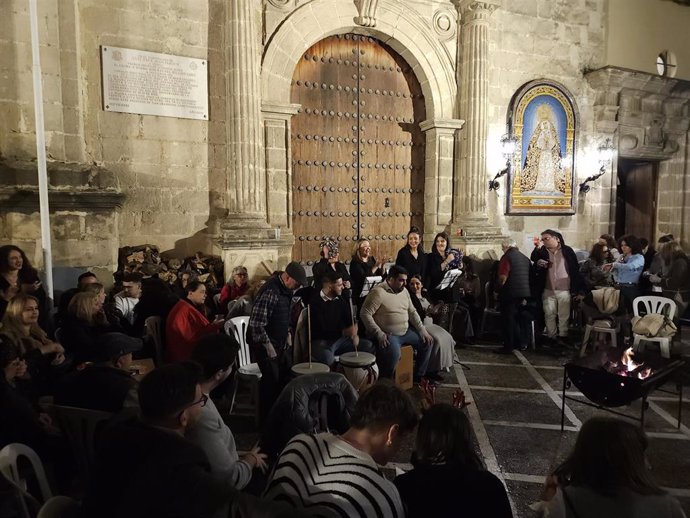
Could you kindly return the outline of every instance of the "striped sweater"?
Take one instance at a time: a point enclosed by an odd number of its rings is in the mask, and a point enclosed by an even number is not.
[[[266,490],[265,496],[273,500],[285,502],[296,508],[304,509],[308,515],[331,518],[360,517],[382,518],[405,517],[399,494],[394,484],[383,477],[371,456],[359,450],[332,434],[324,433],[316,435],[301,434],[293,438],[282,452]]]

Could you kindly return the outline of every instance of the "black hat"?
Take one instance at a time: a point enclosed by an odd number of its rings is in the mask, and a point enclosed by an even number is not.
[[[143,346],[143,341],[138,338],[131,337],[123,333],[116,332],[102,334],[96,346],[96,355],[100,361],[113,361],[129,353],[140,350]]]
[[[295,261],[291,261],[286,267],[285,272],[293,279],[298,282],[301,286],[305,286],[307,282],[306,273],[302,265]]]

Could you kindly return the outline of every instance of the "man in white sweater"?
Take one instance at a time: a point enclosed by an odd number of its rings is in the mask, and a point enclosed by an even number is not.
[[[254,468],[266,470],[265,455],[256,447],[239,459],[233,434],[223,420],[210,397],[202,408],[198,422],[186,432],[186,437],[205,451],[213,472],[227,475],[235,489],[242,489],[250,482]],[[201,392],[207,395],[229,377],[238,352],[239,346],[233,338],[225,334],[204,336],[193,350],[191,359],[201,365],[204,379],[200,381]]]
[[[381,377],[392,378],[400,356],[401,345],[411,345],[416,351],[416,362],[414,372],[414,382],[419,382],[426,372],[433,344],[433,338],[427,331],[413,305],[409,293],[405,288],[409,273],[402,267],[395,265],[390,268],[386,280],[374,288],[366,298],[361,311],[361,318],[367,333],[378,344],[377,361]]]

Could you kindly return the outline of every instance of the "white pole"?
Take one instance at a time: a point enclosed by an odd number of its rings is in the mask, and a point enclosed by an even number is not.
[[[53,285],[52,256],[48,191],[48,184],[46,160],[42,83],[40,59],[37,5],[37,0],[29,0],[31,37],[32,47],[32,62],[35,118],[39,196],[39,207],[41,227],[41,237],[43,258],[46,282],[45,287],[48,299],[49,309],[53,308]]]

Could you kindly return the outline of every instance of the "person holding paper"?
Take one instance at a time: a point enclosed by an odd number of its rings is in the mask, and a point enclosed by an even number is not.
[[[382,263],[377,261],[373,254],[369,240],[361,239],[357,242],[350,266],[350,279],[352,288],[353,302],[361,306],[360,300],[366,277],[377,276],[382,276]]]
[[[445,232],[439,232],[434,239],[434,244],[431,252],[427,254],[427,269],[425,283],[428,287],[432,299],[447,302],[453,302],[453,291],[449,285],[447,289],[438,289],[439,285],[448,271],[459,268],[462,254],[459,250],[452,249],[450,245],[450,240],[448,236]]]
[[[392,378],[400,357],[400,349],[402,345],[411,345],[417,353],[414,375],[415,382],[419,382],[426,373],[434,342],[433,337],[428,333],[413,304],[409,293],[405,288],[409,273],[402,267],[396,265],[391,268],[385,281],[375,287],[366,299],[361,312],[361,318],[369,337],[376,340],[378,344],[377,361],[381,377]]]

